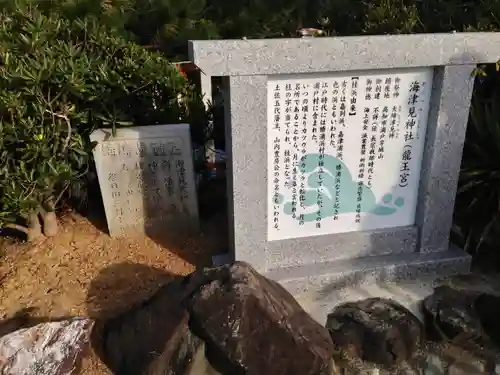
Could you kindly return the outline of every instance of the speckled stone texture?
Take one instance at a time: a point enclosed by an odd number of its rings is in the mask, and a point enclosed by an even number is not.
[[[490,294],[486,290],[480,291],[473,287],[484,280],[481,274],[473,281],[471,288],[463,288],[454,284],[454,278],[449,278],[447,283],[435,288],[433,294],[425,298],[423,302],[423,309],[426,327],[428,331],[427,337],[434,340],[449,342],[470,352],[494,360],[500,359],[500,326],[498,318],[500,311],[500,297],[497,292]],[[483,285],[498,286],[498,277],[495,278]]]
[[[452,246],[451,250],[424,254],[417,253],[407,254],[401,254],[363,258],[284,268],[278,268],[268,271],[265,275],[272,279],[277,280],[291,293],[295,296],[304,293],[313,293],[321,296],[329,294],[345,287],[382,282],[394,282],[427,278],[438,276],[447,276],[459,273],[467,273],[470,268],[470,256],[464,254],[462,250]]]
[[[390,369],[412,358],[417,351],[423,344],[424,329],[419,319],[403,306],[392,300],[375,297],[353,302],[348,302],[337,307],[328,317],[326,324],[335,347],[340,349],[347,357],[354,357],[377,364]]]
[[[80,364],[82,359],[88,351],[91,331],[94,323],[90,318],[76,317],[68,320],[43,323],[27,328],[23,328],[10,333],[0,338],[0,374],[5,375],[13,374],[20,375],[74,375],[80,372]]]
[[[98,143],[93,152],[110,237],[128,236],[134,233],[148,236],[159,241],[165,234],[190,233],[199,231],[199,218],[193,160],[193,154],[189,124],[167,124],[151,126],[136,126],[117,129],[114,136],[110,129],[97,129],[90,134],[90,139]],[[170,178],[172,182],[172,189],[159,189],[162,183],[166,185]],[[185,184],[185,198],[181,192],[181,174]],[[177,164],[183,161],[183,175]]]
[[[289,39],[197,41],[190,42],[191,58],[207,76],[224,76],[228,91],[226,124],[228,151],[229,201],[232,259],[249,262],[259,271],[279,281],[290,291],[299,293],[305,290],[340,287],[353,282],[388,281],[417,278],[430,275],[440,276],[469,271],[470,257],[458,249],[448,247],[454,202],[473,84],[471,73],[476,63],[495,63],[500,53],[500,33],[449,33],[408,35]],[[345,72],[358,70],[423,67],[435,66],[433,87],[420,184],[419,202],[414,226],[372,231],[319,236],[272,242],[267,241],[267,91],[267,76],[276,74]]]
[[[447,34],[426,34],[375,36],[363,36],[320,38],[298,38],[251,40],[211,40],[190,42],[190,58],[205,74],[215,76],[236,76],[323,72],[410,67],[461,65],[497,62],[500,49],[500,33],[449,33]]]
[[[186,279],[183,304],[189,313],[191,326],[194,333],[205,341],[209,350],[208,358],[214,362],[214,367],[224,369],[223,373],[229,375],[259,375],[263,374],[284,375],[294,374],[309,375],[331,375],[336,374],[332,357],[334,350],[328,330],[308,315],[291,295],[278,283],[268,279],[259,274],[248,264],[236,261],[234,264],[196,271]]]
[[[472,72],[476,65],[462,65],[460,66],[449,66],[436,69],[430,106],[429,122],[422,165],[419,202],[417,206],[416,222],[420,229],[419,252],[428,252],[446,250],[448,246],[457,185],[467,124],[473,84]]]

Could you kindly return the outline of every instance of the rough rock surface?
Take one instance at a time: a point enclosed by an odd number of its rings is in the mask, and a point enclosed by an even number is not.
[[[482,334],[482,329],[479,316],[474,307],[474,302],[479,294],[456,290],[448,286],[445,285],[435,288],[434,293],[423,300],[423,309],[427,328],[433,338],[458,343],[480,338]]]
[[[162,353],[154,359],[149,367],[144,373],[144,375],[221,375],[214,370],[208,361],[205,356],[205,347],[203,342],[189,330],[188,323],[188,314],[186,313],[174,331]]]
[[[335,374],[332,361],[333,347],[327,330],[311,318],[288,292],[277,283],[262,276],[246,263],[238,262],[232,264],[196,272],[188,278],[184,303],[190,314],[193,330],[206,341],[208,357],[217,369],[223,369],[222,373],[229,375],[261,375],[265,374],[280,375],[298,374],[303,375]]]
[[[66,375],[75,374],[80,361],[88,347],[93,321],[86,318],[75,318],[69,320],[39,324],[30,328],[21,329],[10,333],[0,338],[0,374],[5,375]]]
[[[445,284],[435,288],[434,293],[424,300],[423,305],[426,327],[430,338],[451,343],[485,355],[497,353],[500,347],[500,322],[498,318],[500,314],[500,297],[497,290],[491,290],[492,284],[483,276],[470,275],[467,279],[470,283],[464,282],[463,278],[451,278],[446,280]]]
[[[338,306],[327,318],[327,326],[334,344],[345,356],[375,363],[387,367],[397,366],[403,361],[410,359],[421,346],[423,339],[423,327],[419,319],[404,307],[396,302],[391,300],[380,298],[371,298],[360,301],[350,302]]]
[[[187,313],[181,306],[182,285],[180,281],[174,281],[161,288],[152,298],[122,314],[105,322],[99,333],[102,342],[101,355],[103,360],[115,375],[186,375],[190,373],[191,362],[202,344],[201,340],[190,332],[188,325],[189,318]]]
[[[175,375],[179,374],[186,375],[224,375],[215,370],[206,357],[206,348],[204,342],[202,345],[198,346],[195,351],[187,351],[191,354],[188,358],[182,354],[186,347],[186,345],[169,345],[173,350],[166,350],[158,359],[153,362],[151,367],[143,375]]]

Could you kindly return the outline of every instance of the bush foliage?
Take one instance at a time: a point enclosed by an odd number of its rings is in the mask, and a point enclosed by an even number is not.
[[[52,210],[63,192],[87,171],[93,146],[88,137],[91,131],[98,127],[112,127],[132,124],[137,125],[188,122],[194,127],[204,121],[205,111],[200,98],[172,64],[164,57],[127,40],[94,17],[74,20],[67,19],[56,13],[45,15],[35,7],[18,3],[15,9],[5,7],[0,14],[0,227],[20,216],[28,216],[41,206],[48,210]]]
[[[500,101],[498,63],[497,66],[491,66],[478,70],[479,74],[476,80],[476,84],[472,100],[467,133],[464,149],[454,217],[454,226],[452,234],[453,241],[471,253],[482,252],[481,257],[496,250],[497,244],[500,238]]]
[[[243,0],[230,1],[220,0],[30,0],[38,3],[44,12],[57,12],[69,20],[96,15],[101,23],[112,27],[130,40],[162,51],[170,58],[187,59],[187,39],[229,38],[267,38],[296,36],[296,29],[304,27],[316,27],[325,29],[329,35],[344,35],[394,33],[408,33],[495,30],[500,29],[500,0],[358,0],[354,1],[344,0]],[[9,4],[14,0],[2,0]]]

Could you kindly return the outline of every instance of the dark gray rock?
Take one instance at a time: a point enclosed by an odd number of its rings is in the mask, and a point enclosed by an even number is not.
[[[472,318],[476,323],[474,324],[476,333],[475,337],[483,336],[478,342],[481,346],[494,344],[494,346],[490,348],[492,352],[497,352],[500,347],[500,321],[497,316],[500,316],[500,275],[496,274],[484,274],[473,273],[462,275],[454,275],[441,280],[441,284],[447,286],[454,291],[459,292],[453,294],[456,298],[452,298],[450,291],[442,289],[439,293],[434,293],[436,296],[441,295],[441,299],[446,294],[447,304],[455,306],[455,310],[463,310],[464,305],[466,305],[466,310],[473,314]],[[481,329],[477,329],[477,321],[479,318]],[[465,330],[470,331],[470,327]]]
[[[111,319],[100,323],[95,335],[100,343],[96,350],[115,375],[291,375],[335,375],[336,371],[332,356],[333,346],[327,329],[316,322],[305,312],[290,294],[277,283],[260,275],[249,265],[238,262],[234,264],[201,270],[164,286],[150,299]]]
[[[346,303],[339,306],[327,317],[327,327],[330,333],[334,345],[339,348],[342,354],[347,357],[359,359],[387,367],[393,367],[411,358],[423,343],[423,327],[419,319],[404,307],[396,302],[391,300],[379,298],[371,298],[360,301]]]
[[[500,298],[497,291],[493,294],[483,293],[490,290],[492,285],[488,283],[488,279],[484,277],[469,277],[470,285],[461,278],[461,282],[457,283],[450,279],[443,285],[437,287],[432,294],[423,301],[423,309],[427,331],[430,338],[437,341],[442,341],[457,345],[487,357],[496,356],[500,347],[500,322],[498,318],[500,314]]]
[[[423,300],[423,308],[426,325],[430,338],[457,343],[479,339],[482,334],[482,329],[480,319],[474,307],[474,302],[479,294],[456,290],[447,285],[443,285],[436,288],[432,294]]]
[[[180,321],[178,326],[174,333],[169,339],[163,352],[152,361],[150,367],[142,374],[147,375],[222,375],[212,367],[205,355],[205,344],[189,330],[188,323],[188,316],[186,312],[185,318]]]
[[[102,347],[98,350],[101,354],[102,359],[115,375],[186,375],[191,374],[192,362],[202,344],[202,340],[192,334],[189,328],[189,315],[181,306],[183,286],[180,279],[163,286],[152,298],[105,322],[101,328],[99,334]]]
[[[190,314],[192,327],[196,334],[204,339],[207,346],[209,360],[221,373],[229,375],[262,375],[266,374],[279,375],[327,375],[334,374],[332,355],[333,351],[332,343],[327,330],[311,318],[288,292],[277,283],[258,274],[250,265],[240,262],[232,264],[203,270],[192,275],[188,281],[184,303]]]

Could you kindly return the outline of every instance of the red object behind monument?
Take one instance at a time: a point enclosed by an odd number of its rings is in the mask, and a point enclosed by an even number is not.
[[[183,62],[179,62],[175,63],[175,65],[180,72],[183,77],[187,79],[193,74],[195,73],[199,73],[200,69],[193,63],[189,61],[185,61]]]

